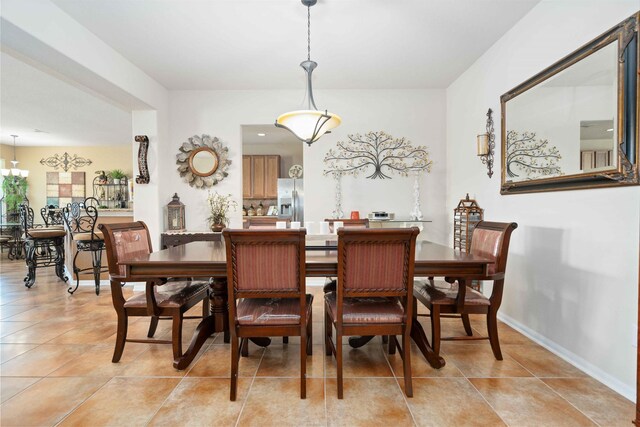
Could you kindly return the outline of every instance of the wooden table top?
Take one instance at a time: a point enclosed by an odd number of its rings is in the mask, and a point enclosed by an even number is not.
[[[216,242],[194,242],[154,252],[148,255],[121,262],[129,268],[128,276],[132,278],[177,277],[226,277],[226,254],[223,240]],[[415,276],[440,276],[469,277],[485,275],[486,265],[492,262],[490,259],[460,252],[446,246],[420,240],[416,245],[415,268]],[[306,261],[307,277],[318,277],[335,276],[337,272],[337,250],[320,251],[306,251]]]

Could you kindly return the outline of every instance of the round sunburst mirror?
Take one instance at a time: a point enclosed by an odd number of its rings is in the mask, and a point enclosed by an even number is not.
[[[215,185],[229,175],[226,171],[231,162],[228,158],[228,148],[223,146],[220,140],[216,137],[211,137],[208,135],[199,136],[195,135],[182,144],[176,157],[176,163],[181,177],[192,186],[198,188],[207,188]]]

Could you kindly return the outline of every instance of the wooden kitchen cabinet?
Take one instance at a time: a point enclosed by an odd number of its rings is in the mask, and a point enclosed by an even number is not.
[[[262,199],[273,199],[277,198],[277,179],[279,178],[280,162],[280,155],[248,155],[243,157],[243,198]]]

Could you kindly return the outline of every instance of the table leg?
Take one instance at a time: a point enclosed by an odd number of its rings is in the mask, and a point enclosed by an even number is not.
[[[411,331],[411,337],[431,366],[437,369],[444,367],[446,363],[444,359],[439,355],[435,354],[427,339],[426,335],[422,326],[417,319],[417,301],[414,296],[413,301],[414,306],[413,313],[413,317]]]
[[[375,337],[373,336],[353,336],[348,338],[349,345],[353,348],[358,348],[363,346],[373,339]]]
[[[204,318],[197,327],[188,349],[183,354],[180,358],[175,359],[173,363],[174,369],[183,370],[192,362],[206,340],[215,332],[216,326],[216,321],[215,316],[211,315]]]

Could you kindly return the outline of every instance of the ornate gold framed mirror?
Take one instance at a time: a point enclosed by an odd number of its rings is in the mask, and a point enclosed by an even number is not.
[[[228,148],[223,146],[221,141],[216,137],[211,137],[208,135],[199,136],[195,135],[182,144],[176,157],[176,163],[181,177],[192,186],[198,188],[208,188],[216,184],[228,176],[227,169],[231,162],[228,158]]]
[[[636,14],[518,86],[501,97],[502,119],[502,168],[501,194],[507,194],[578,189],[639,184],[638,167],[638,112],[640,61],[638,33],[640,14]]]

